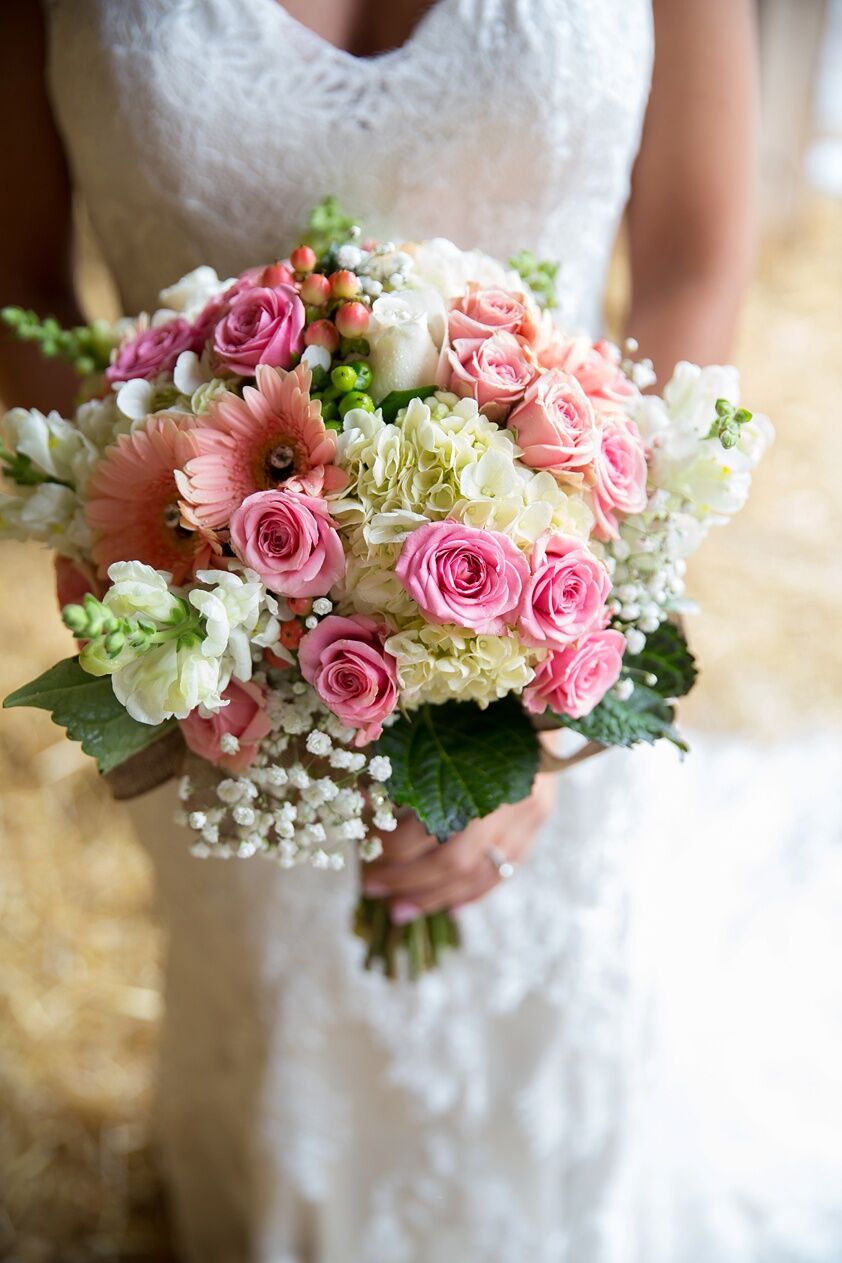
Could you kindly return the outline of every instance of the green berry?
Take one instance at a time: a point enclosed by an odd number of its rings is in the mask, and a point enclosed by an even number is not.
[[[335,401],[328,401],[323,403],[321,411],[322,420],[325,424],[337,420],[339,413],[339,407]]]
[[[366,338],[360,337],[349,338],[344,336],[340,341],[340,354],[344,357],[349,357],[353,356],[358,357],[367,356],[370,352],[370,344]]]
[[[351,365],[339,365],[331,371],[331,380],[334,386],[343,394],[347,393],[354,390],[359,387],[358,376],[355,366]]]
[[[339,404],[339,412],[343,418],[349,410],[356,409],[361,409],[371,413],[375,411],[375,406],[374,401],[371,396],[366,393],[354,390],[350,392],[343,397]]]
[[[356,372],[356,379],[353,387],[358,391],[368,391],[373,382],[373,373],[370,364],[365,361],[355,361],[349,366]]]

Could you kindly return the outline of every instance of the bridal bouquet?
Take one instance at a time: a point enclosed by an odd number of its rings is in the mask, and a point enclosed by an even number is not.
[[[556,269],[524,253],[504,265],[442,239],[398,245],[370,240],[329,201],[315,211],[309,237],[286,258],[224,280],[202,266],[163,292],[153,315],[69,331],[15,308],[2,313],[16,332],[73,361],[84,378],[84,396],[71,419],[15,407],[4,417],[0,458],[9,489],[0,499],[1,534],[42,541],[55,550],[64,620],[81,649],[6,699],[6,706],[44,706],[108,773],[179,730],[189,753],[179,792],[198,856],[272,856],[281,864],[340,868],[350,849],[371,860],[402,809],[411,809],[442,842],[477,817],[529,795],[539,764],[539,729],[566,727],[600,747],[666,739],[684,748],[674,725],[674,703],[694,682],[695,668],[680,628],[686,556],[745,502],[753,468],[770,438],[769,422],[740,408],[736,370],[680,364],[660,397],[649,392],[651,367],[611,344],[565,333],[550,315]],[[391,927],[386,906],[364,899],[357,922],[374,958],[394,969],[396,948],[406,946],[415,973],[456,937],[445,911],[409,926]]]

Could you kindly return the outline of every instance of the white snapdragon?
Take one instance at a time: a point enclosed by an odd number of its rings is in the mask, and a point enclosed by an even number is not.
[[[158,646],[117,668],[112,674],[112,685],[115,695],[133,718],[142,723],[156,725],[171,717],[183,719],[201,704],[211,711],[219,709],[221,702],[220,661],[204,657],[199,646],[181,646],[174,640]]]
[[[115,562],[108,568],[108,576],[111,584],[102,601],[118,618],[143,616],[162,624],[171,622],[183,607],[183,602],[170,588],[171,576],[168,572],[156,570],[142,562]]]
[[[63,418],[55,410],[46,415],[35,409],[12,408],[5,416],[2,427],[5,444],[11,450],[27,456],[40,473],[69,485],[75,490],[82,490],[99,455],[96,448],[75,425]]]
[[[251,638],[257,627],[266,594],[264,585],[249,571],[245,580],[236,573],[210,570],[197,572],[197,578],[211,590],[195,588],[189,594],[190,604],[200,613],[204,621],[205,638],[202,644],[202,651],[208,658],[224,660],[228,678],[232,675],[239,680],[248,680],[252,674]]]

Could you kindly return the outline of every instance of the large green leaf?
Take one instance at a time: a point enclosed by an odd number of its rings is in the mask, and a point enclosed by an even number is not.
[[[610,691],[589,714],[579,719],[563,716],[557,716],[558,725],[577,731],[588,740],[606,746],[630,747],[640,742],[653,743],[660,739],[669,740],[684,752],[688,747],[674,726],[674,708],[651,688],[637,684],[629,699],[621,700]]]
[[[100,771],[106,773],[162,737],[174,727],[174,720],[155,726],[140,723],[132,718],[115,696],[109,676],[95,677],[83,671],[76,656],[61,661],[36,679],[8,696],[2,705],[7,708],[28,706],[48,710],[57,724],[65,728],[70,739],[81,742],[83,751],[96,759]]]
[[[646,681],[653,690],[664,698],[677,698],[689,692],[698,676],[695,662],[681,629],[672,622],[663,622],[656,631],[647,635],[645,647],[639,655],[626,655],[624,663],[625,667],[655,677],[655,682]]]
[[[384,398],[378,406],[385,422],[390,423],[394,422],[399,411],[404,408],[414,399],[424,399],[435,393],[439,387],[430,385],[404,390],[393,390]]]
[[[426,706],[408,716],[403,716],[383,732],[376,751],[389,757],[393,768],[387,789],[396,805],[411,807],[427,827],[441,842],[465,828],[471,820],[488,814],[503,803],[519,801],[530,793],[538,767],[538,739],[518,700],[508,697],[482,710],[476,704],[451,702],[440,706]]]

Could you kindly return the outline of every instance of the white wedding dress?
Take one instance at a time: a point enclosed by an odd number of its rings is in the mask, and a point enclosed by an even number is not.
[[[709,1189],[716,1213],[708,1216],[686,1176],[699,1156],[685,1145],[680,1168],[672,1166],[664,1101],[632,1075],[642,1005],[629,1003],[628,969],[652,976],[650,944],[628,928],[628,894],[652,852],[651,800],[658,795],[666,839],[684,817],[687,787],[671,753],[607,754],[560,779],[557,811],[516,878],[462,915],[464,947],[419,984],[394,984],[361,969],[361,947],[349,930],[358,876],[276,869],[263,860],[201,863],[187,855],[188,838],[170,823],[176,797],[170,785],[131,805],[142,837],[154,856],[170,939],[158,1128],[186,1256],[204,1263],[422,1263],[667,1263],[822,1258],[812,1254],[715,1253],[725,1237],[715,1235],[732,1189]],[[314,202],[333,192],[381,238],[444,235],[503,257],[523,247],[561,261],[561,314],[571,327],[596,327],[607,261],[628,190],[649,84],[653,44],[649,0],[438,0],[401,49],[363,61],[333,48],[270,0],[50,0],[51,88],[73,170],[129,312],[154,305],[156,290],[203,262],[227,275],[289,249]],[[674,1217],[685,1204],[694,1208],[693,1233],[713,1247],[696,1254]],[[730,1245],[741,1242],[741,1203],[725,1227]],[[624,1123],[645,1102],[633,1133]]]

